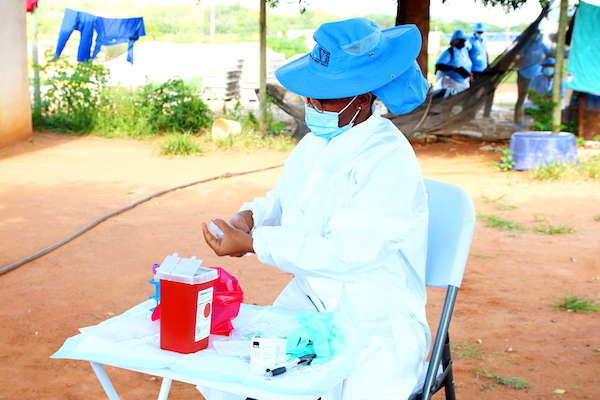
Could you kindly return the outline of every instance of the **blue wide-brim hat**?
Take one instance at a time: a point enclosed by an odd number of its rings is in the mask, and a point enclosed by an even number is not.
[[[555,59],[551,57],[548,57],[542,64],[542,66],[555,66]]]
[[[415,25],[405,25],[387,29],[382,31],[376,23],[365,18],[355,18],[343,21],[322,24],[314,34],[315,46],[312,52],[277,69],[275,74],[280,83],[289,90],[303,96],[318,99],[326,99],[350,97],[370,92],[387,84],[407,70],[413,63],[420,51],[421,45],[421,35]]]
[[[485,32],[491,29],[491,26],[486,23],[480,22],[476,23],[471,23],[469,26],[469,28],[475,32]]]
[[[453,34],[451,38],[451,40],[461,39],[464,40],[468,40],[469,38],[463,29],[457,29]]]
[[[424,101],[429,86],[419,70],[417,75],[413,69],[419,68],[415,61],[421,49],[421,34],[415,25],[403,25],[381,31],[377,23],[365,18],[355,18],[347,20],[322,24],[313,35],[316,44],[312,52],[275,70],[275,76],[284,87],[299,95],[316,99],[333,99],[349,97],[371,92],[381,98],[385,97],[394,98],[389,94],[393,90],[404,94],[405,99],[401,107],[399,99],[385,103],[389,110],[395,113],[411,111]],[[418,93],[412,93],[412,88],[416,88]],[[409,76],[412,81],[405,81]]]

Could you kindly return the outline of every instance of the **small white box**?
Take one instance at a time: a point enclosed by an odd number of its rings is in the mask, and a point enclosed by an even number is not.
[[[254,335],[251,341],[251,353],[250,368],[254,370],[263,370],[263,372],[268,368],[272,368],[286,361],[286,355],[287,339],[284,339],[272,337],[263,337],[258,335]]]

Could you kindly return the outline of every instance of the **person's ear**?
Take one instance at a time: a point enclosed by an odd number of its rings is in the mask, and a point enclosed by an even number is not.
[[[369,109],[373,95],[370,92],[362,95],[359,95],[356,100],[356,107],[358,110],[362,110]]]

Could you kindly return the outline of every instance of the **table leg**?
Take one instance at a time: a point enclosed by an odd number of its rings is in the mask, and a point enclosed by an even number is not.
[[[171,379],[167,378],[163,378],[161,389],[159,395],[158,400],[167,400],[169,393],[172,381]]]
[[[120,400],[113,386],[102,365],[102,364],[90,361],[90,363],[108,397],[109,400]]]
[[[348,378],[345,378],[342,383],[341,398],[341,400],[347,400],[348,398]]]

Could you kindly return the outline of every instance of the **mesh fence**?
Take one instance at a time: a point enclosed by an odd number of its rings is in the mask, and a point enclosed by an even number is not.
[[[498,86],[507,76],[512,71],[518,71],[520,55],[526,51],[539,27],[540,22],[545,18],[548,12],[547,6],[532,24],[501,54],[490,63],[489,67],[478,76],[468,89],[454,95],[441,91],[431,93],[423,104],[409,114],[395,116],[390,114],[385,116],[393,121],[398,128],[408,136],[418,133],[450,135],[459,134],[489,139],[502,138],[514,132],[514,110],[505,111],[502,115],[490,113],[490,118],[483,117],[491,109],[491,98]],[[488,102],[486,110],[486,99]]]

